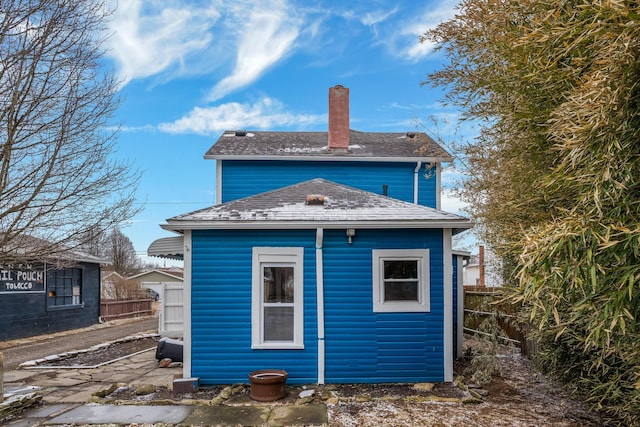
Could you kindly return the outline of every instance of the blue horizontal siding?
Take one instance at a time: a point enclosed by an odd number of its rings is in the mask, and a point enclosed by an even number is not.
[[[290,383],[312,383],[317,381],[317,351],[315,230],[235,231],[231,230],[203,231],[197,230],[193,232],[192,315],[192,374],[199,377],[202,384],[223,384],[247,381],[247,374],[255,369],[276,368],[288,370]],[[325,230],[323,248],[325,311],[325,379],[329,383],[442,381],[444,372],[443,347],[443,277],[442,234],[440,230],[357,230],[352,244],[348,245],[344,230]],[[253,246],[304,246],[304,350],[251,350],[251,259]],[[430,297],[431,311],[427,313],[373,313],[372,249],[397,249],[401,248],[430,248]]]
[[[443,275],[442,234],[440,230],[357,230],[352,245],[347,245],[343,230],[325,230],[324,252],[326,377],[327,383],[396,382],[438,381],[444,380],[443,301]],[[430,248],[430,295],[431,311],[427,313],[373,313],[372,261],[372,249],[398,249],[403,248]]]
[[[388,196],[404,201],[414,202],[414,172],[416,163],[366,162],[322,162],[300,161],[270,161],[262,160],[248,161],[224,160],[222,166],[222,202],[233,200],[284,187],[315,178],[321,178],[381,195],[383,185],[388,185]],[[436,175],[426,175],[423,167],[418,174],[419,190],[419,204],[436,208]]]
[[[315,234],[313,230],[275,232],[271,231],[256,231],[206,230],[192,232],[192,305],[191,309],[192,323],[192,375],[199,377],[202,384],[225,384],[248,381],[248,374],[254,370],[268,368],[286,369],[291,383],[317,383],[317,343],[315,265]],[[251,350],[252,250],[253,246],[287,246],[304,247],[304,350]]]

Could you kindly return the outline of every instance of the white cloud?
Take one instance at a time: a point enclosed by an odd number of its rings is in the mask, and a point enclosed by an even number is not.
[[[209,100],[215,101],[236,90],[254,82],[268,69],[289,54],[304,26],[303,20],[296,15],[295,9],[284,0],[238,0],[231,2],[216,0],[201,2],[174,0],[128,0],[119,2],[109,29],[113,36],[109,40],[109,55],[115,62],[118,76],[123,86],[135,79],[157,76],[168,78],[185,75],[204,75],[215,69],[225,70],[228,74],[214,86],[209,95]]]
[[[185,116],[171,123],[163,123],[158,126],[160,130],[170,133],[193,133],[207,135],[219,132],[228,129],[245,129],[249,128],[270,129],[281,126],[300,128],[318,123],[326,122],[326,115],[299,115],[287,112],[281,102],[268,97],[264,97],[254,104],[228,103],[210,107],[196,107]]]
[[[243,5],[242,10],[238,10],[237,19],[233,19],[230,24],[238,27],[238,41],[235,67],[232,73],[217,84],[211,91],[209,95],[209,101],[215,101],[237,89],[245,86],[256,80],[270,67],[287,55],[292,47],[301,30],[302,20],[296,17],[291,8],[283,1],[262,2],[258,1],[250,7]]]
[[[466,216],[465,209],[467,209],[469,205],[465,202],[460,199],[453,191],[449,190],[445,190],[442,192],[441,207],[442,210],[460,215]]]
[[[395,8],[387,12],[379,10],[365,13],[363,17],[359,20],[365,25],[368,26],[372,26],[386,20],[391,16],[397,12],[398,8],[396,6]]]
[[[209,47],[213,38],[210,30],[220,17],[220,12],[211,4],[206,7],[198,7],[192,4],[180,5],[173,1],[155,2],[145,2],[141,0],[119,1],[110,29],[113,34],[109,41],[109,54],[116,63],[118,75],[123,85],[134,79],[152,76],[164,72],[173,67],[178,68],[178,72],[187,72],[184,67],[186,58]]]
[[[427,55],[434,49],[435,45],[430,42],[419,43],[419,37],[427,31],[434,28],[440,23],[452,18],[455,14],[457,2],[450,0],[444,0],[439,4],[413,17],[404,24],[399,26],[400,30],[393,34],[387,41],[387,45],[400,57],[405,60],[412,61],[416,61],[421,59]]]

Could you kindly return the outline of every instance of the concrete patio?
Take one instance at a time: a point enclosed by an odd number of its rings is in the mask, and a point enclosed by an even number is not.
[[[159,423],[163,425],[216,425],[225,426],[244,425],[248,426],[305,425],[327,426],[327,410],[325,405],[272,405],[260,403],[249,405],[222,405],[210,406],[187,399],[175,405],[149,401],[144,404],[126,405],[101,404],[95,393],[106,390],[114,384],[131,386],[142,385],[162,386],[171,389],[174,378],[181,375],[181,368],[159,368],[153,351],[147,351],[100,367],[88,369],[57,369],[42,367],[34,369],[20,369],[4,372],[5,392],[5,401],[16,395],[34,393],[42,397],[41,404],[28,409],[17,419],[10,420],[7,425],[12,427],[103,424],[114,425],[130,425],[134,423],[149,425]]]

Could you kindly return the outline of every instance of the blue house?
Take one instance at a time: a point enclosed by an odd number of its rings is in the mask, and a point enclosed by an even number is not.
[[[185,266],[184,377],[199,377],[201,385],[246,382],[249,371],[273,367],[288,370],[290,383],[339,383],[452,381],[454,355],[459,349],[457,290],[461,286],[460,255],[452,250],[451,236],[473,226],[469,219],[439,210],[441,163],[451,161],[450,155],[424,133],[379,133],[357,132],[349,129],[349,90],[339,85],[329,89],[329,132],[266,132],[226,131],[204,156],[217,162],[217,205],[171,218],[161,227],[183,235]]]

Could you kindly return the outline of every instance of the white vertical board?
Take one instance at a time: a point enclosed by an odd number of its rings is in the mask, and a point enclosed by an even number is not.
[[[173,338],[183,338],[184,328],[183,312],[184,308],[184,285],[180,282],[160,282],[162,286],[160,296],[161,305],[159,311],[159,325],[158,329],[160,335]]]

